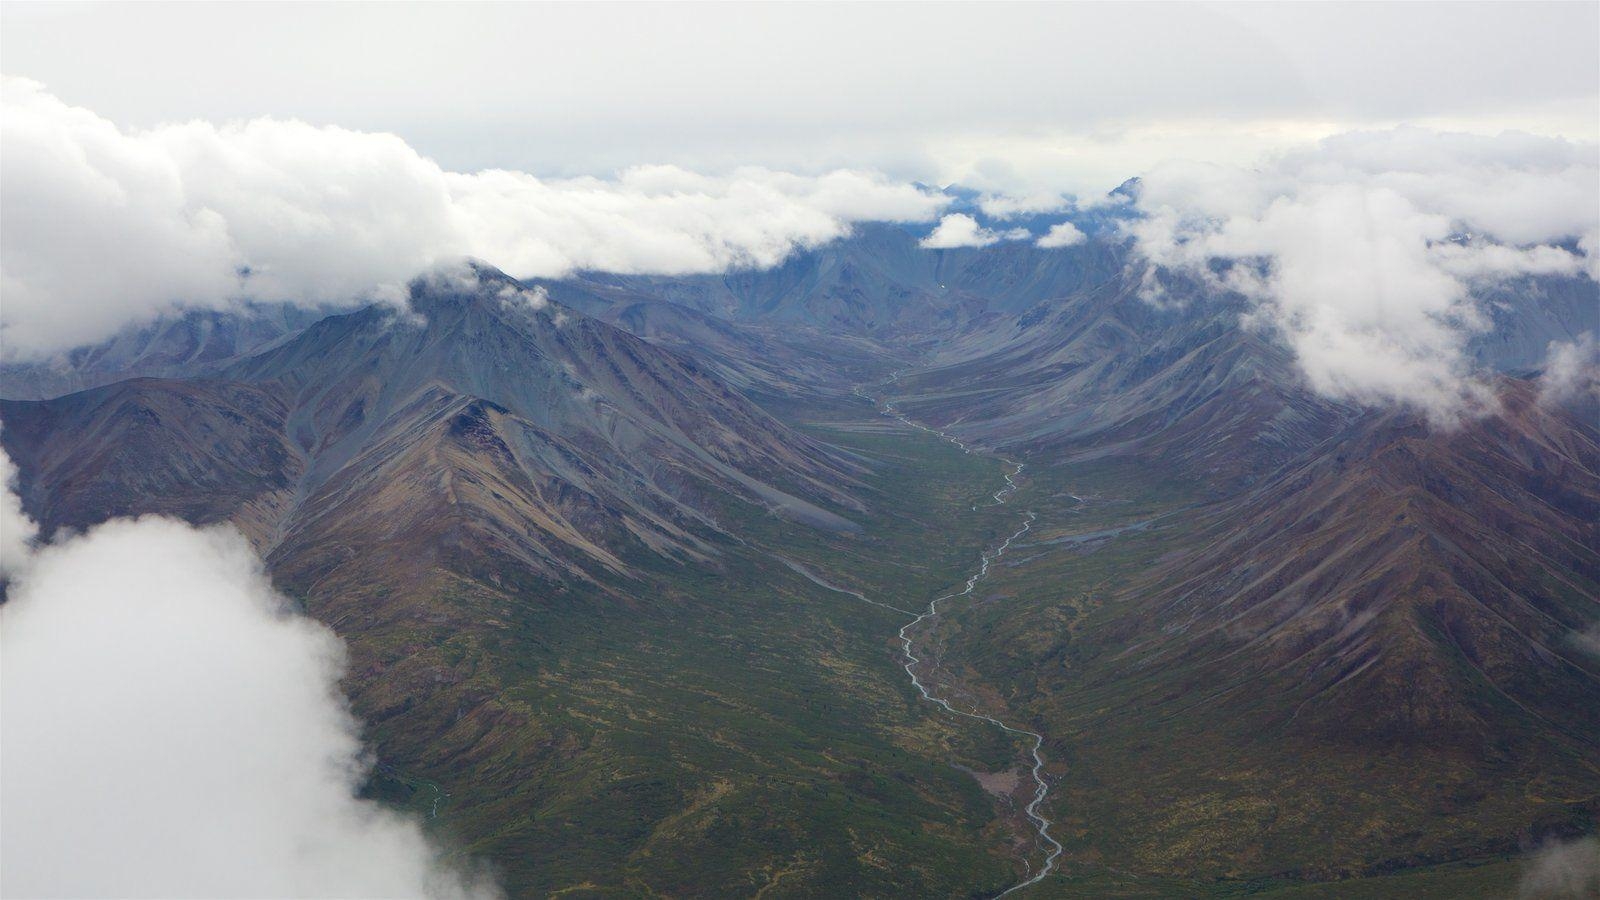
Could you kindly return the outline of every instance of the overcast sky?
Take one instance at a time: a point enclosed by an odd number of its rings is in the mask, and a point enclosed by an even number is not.
[[[1318,391],[1367,403],[1408,402],[1443,422],[1493,405],[1463,348],[1488,321],[1476,299],[1486,284],[1529,275],[1600,278],[1600,4],[1593,3],[840,5],[237,4],[0,6],[0,234],[0,349],[13,358],[43,358],[188,308],[230,309],[252,301],[347,305],[403,296],[407,279],[470,255],[528,279],[582,272],[685,274],[765,267],[848,234],[861,221],[921,223],[931,252],[1017,241],[1064,252],[1085,239],[1075,226],[1023,227],[999,211],[1066,214],[1134,175],[1144,179],[1126,235],[1158,268],[1235,274],[1215,289],[1246,294],[1293,349]],[[949,197],[913,182],[977,188],[988,222],[947,209]],[[1268,261],[1268,267],[1213,268],[1216,260]]]
[[[86,107],[124,127],[271,116],[396,134],[449,171],[512,168],[540,175],[603,174],[641,163],[674,163],[705,172],[754,163],[793,171],[872,167],[894,176],[1016,192],[1044,189],[1100,191],[1168,157],[1245,163],[1266,150],[1352,129],[1406,123],[1485,133],[1511,128],[1584,140],[1600,138],[1600,5],[1592,3],[1347,4],[706,5],[65,4],[46,7],[8,1],[0,13],[0,60],[7,74],[35,79],[68,104]]]

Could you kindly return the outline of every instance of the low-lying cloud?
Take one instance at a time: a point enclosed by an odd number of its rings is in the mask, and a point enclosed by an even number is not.
[[[20,498],[16,492],[17,484],[17,469],[7,454],[0,450],[0,579],[8,578],[20,570],[31,552],[31,544],[37,532],[37,526],[23,510]]]
[[[8,361],[28,361],[107,338],[123,328],[188,308],[230,308],[251,299],[324,306],[403,296],[404,282],[443,263],[475,256],[520,277],[561,277],[580,270],[677,275],[776,266],[793,253],[843,237],[862,221],[938,222],[920,245],[929,250],[984,247],[1025,239],[1044,249],[1073,246],[1087,239],[1069,222],[1041,234],[995,225],[1009,217],[1088,208],[1059,191],[979,198],[991,225],[963,213],[942,215],[951,198],[923,187],[852,169],[807,177],[751,167],[712,177],[669,166],[636,167],[606,178],[543,179],[518,171],[448,172],[394,136],[265,119],[216,125],[199,121],[128,132],[87,110],[66,105],[31,80],[5,79],[0,214],[0,340]],[[1144,173],[1126,229],[1151,265],[1145,296],[1159,300],[1170,272],[1253,301],[1247,324],[1274,331],[1293,349],[1308,385],[1327,396],[1369,404],[1407,404],[1446,424],[1495,407],[1494,396],[1467,354],[1468,342],[1491,324],[1478,299],[1483,289],[1514,278],[1600,276],[1600,166],[1595,145],[1514,133],[1489,137],[1402,128],[1335,136],[1250,169],[1172,161]]]
[[[296,613],[272,589],[247,541],[231,528],[198,529],[167,518],[114,521],[39,549],[18,564],[0,620],[0,851],[0,894],[21,897],[385,897],[488,898],[499,896],[491,880],[452,866],[414,819],[356,796],[371,764],[337,684],[344,668],[344,646],[330,630]],[[16,537],[8,515],[6,540]]]
[[[1341,135],[1252,170],[1172,163],[1143,176],[1136,207],[1145,215],[1127,226],[1145,257],[1157,268],[1182,271],[1215,289],[1239,292],[1256,303],[1252,322],[1278,331],[1292,347],[1311,387],[1328,396],[1371,404],[1400,402],[1421,409],[1439,423],[1493,408],[1493,395],[1467,359],[1466,343],[1490,324],[1475,299],[1479,288],[1520,276],[1592,274],[1600,224],[1600,166],[1594,146],[1520,134],[1482,137],[1405,128],[1387,132]],[[1147,281],[1148,296],[1162,294],[1159,277]]]
[[[1518,897],[1524,900],[1579,900],[1600,895],[1600,838],[1590,836],[1570,840],[1549,842],[1527,860],[1518,888]]]
[[[1032,235],[1024,228],[997,231],[983,227],[973,216],[957,213],[944,216],[932,232],[918,243],[924,249],[978,248],[989,246],[1005,240],[1024,240]]]
[[[978,207],[989,219],[1008,220],[1026,216],[1065,213],[1074,208],[1075,204],[1072,198],[1060,192],[1044,192],[1024,195],[988,194],[979,198]]]
[[[68,106],[35,82],[8,77],[0,88],[2,108],[0,287],[5,296],[0,331],[9,359],[35,358],[109,337],[122,327],[185,308],[229,308],[245,299],[311,304],[350,303],[389,291],[437,262],[475,255],[522,277],[557,277],[585,269],[622,273],[687,274],[776,265],[791,253],[841,237],[859,221],[931,221],[948,202],[945,196],[869,173],[844,171],[805,177],[751,167],[713,178],[666,165],[627,169],[613,178],[542,179],[520,172],[493,170],[469,174],[445,171],[396,137],[266,118],[218,126],[200,121],[129,132],[85,109]]]
[[[1086,235],[1070,222],[1061,222],[1051,226],[1046,233],[1035,241],[1036,246],[1046,249],[1062,248],[1076,245],[1086,241]]]
[[[1539,380],[1540,400],[1549,403],[1565,403],[1581,397],[1600,400],[1600,348],[1594,334],[1587,333],[1572,341],[1554,341],[1548,347],[1547,356]]]

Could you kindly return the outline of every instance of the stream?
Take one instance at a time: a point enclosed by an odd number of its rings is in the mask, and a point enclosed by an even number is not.
[[[936,695],[915,671],[921,660],[916,654],[914,630],[927,620],[937,617],[940,603],[971,595],[979,582],[987,575],[992,564],[1001,557],[1014,542],[1028,532],[1036,519],[1035,513],[1027,511],[1018,529],[997,546],[982,555],[979,568],[966,580],[963,589],[931,599],[926,609],[899,629],[898,636],[902,643],[905,671],[923,699],[938,705],[951,714],[986,723],[1011,734],[1031,739],[1032,777],[1035,784],[1034,797],[1024,810],[1041,842],[1049,848],[1042,866],[1035,872],[1029,862],[1028,877],[998,894],[997,899],[1038,883],[1051,874],[1064,848],[1049,832],[1052,822],[1040,811],[1049,794],[1049,785],[1044,773],[1045,762],[1042,753],[1044,738],[1040,733],[1013,725],[981,712],[956,708],[947,698]],[[908,426],[933,434],[969,454],[974,452],[965,443],[941,431],[911,420],[896,409],[892,401],[879,402],[858,388],[854,394],[873,403],[885,414]],[[1005,504],[1018,487],[1015,479],[1026,465],[1013,460],[1002,459],[1014,469],[1004,476],[1004,485],[991,496],[994,504]],[[909,612],[869,598],[858,592],[832,585],[793,563],[785,560],[794,569],[821,586],[905,614]],[[898,372],[891,376],[892,381],[898,382]]]

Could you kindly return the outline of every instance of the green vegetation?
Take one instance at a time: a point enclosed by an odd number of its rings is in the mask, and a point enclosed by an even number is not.
[[[1086,876],[1066,876],[1031,896],[1057,896],[1065,898],[1129,898],[1205,900],[1228,900],[1245,897],[1251,900],[1475,900],[1503,900],[1517,896],[1517,885],[1524,868],[1519,860],[1493,859],[1421,868],[1390,875],[1318,883],[1286,882],[1272,879],[1222,883],[1177,879],[1144,878],[1104,873]]]
[[[485,566],[441,587],[410,621],[365,630],[353,640],[354,668],[386,667],[391,677],[363,681],[354,698],[392,775],[372,790],[417,808],[431,783],[449,795],[433,822],[466,852],[490,860],[517,896],[991,896],[1016,881],[1022,870],[1018,829],[971,773],[1004,771],[1020,765],[1021,745],[996,730],[944,715],[916,695],[901,669],[896,631],[908,617],[811,582],[783,561],[790,560],[833,584],[903,609],[915,609],[966,578],[984,548],[1015,526],[1016,509],[970,509],[997,489],[1003,466],[925,435],[886,426],[864,403],[817,411],[833,419],[808,426],[812,434],[860,455],[873,468],[860,494],[870,506],[860,533],[826,533],[729,499],[715,513],[746,544],[722,543],[710,564],[681,565],[653,554],[630,555],[637,577],[562,588]],[[456,721],[442,733],[418,730],[421,721]]]
[[[1174,556],[1206,547],[1199,487],[1169,480],[1129,462],[1102,460],[1090,464],[1030,469],[1016,503],[1040,514],[1031,540],[1017,546],[968,603],[953,605],[939,623],[945,676],[990,698],[990,710],[1045,733],[1054,835],[1067,846],[1060,876],[1025,896],[1142,897],[1506,897],[1513,892],[1520,863],[1510,859],[1519,833],[1592,831],[1597,778],[1595,762],[1505,715],[1505,732],[1519,742],[1485,761],[1476,747],[1366,747],[1302,733],[1286,717],[1302,703],[1301,686],[1281,672],[1240,670],[1224,681],[1209,667],[1210,653],[1137,653],[1152,637],[1185,627],[1187,610],[1151,606],[1140,589]]]
[[[870,471],[855,490],[869,512],[838,510],[863,526],[860,532],[823,532],[730,497],[697,498],[737,541],[715,538],[708,560],[675,562],[638,545],[622,550],[630,575],[592,571],[593,581],[553,584],[483,557],[421,592],[409,618],[363,626],[351,640],[355,670],[386,673],[356,682],[355,701],[393,775],[375,781],[371,792],[421,811],[436,789],[446,795],[432,823],[470,854],[492,861],[515,896],[992,896],[1021,878],[1023,859],[1038,859],[1014,788],[986,792],[1021,768],[1023,746],[997,729],[945,715],[918,697],[905,678],[895,633],[908,616],[842,593],[853,590],[900,610],[918,610],[968,577],[980,553],[1014,530],[1026,510],[1039,519],[969,599],[950,604],[923,642],[936,652],[939,683],[990,713],[1044,733],[1053,833],[1066,847],[1059,873],[1024,896],[1135,897],[1505,896],[1520,870],[1506,836],[1532,829],[1592,830],[1593,764],[1538,740],[1504,748],[1490,769],[1474,751],[1416,754],[1343,745],[1303,734],[1283,712],[1302,703],[1289,676],[1242,667],[1218,678],[1213,647],[1145,658],[1140,648],[1185,628],[1187,612],[1145,594],[1175,558],[1207,551],[1206,486],[1118,457],[1053,467],[1029,466],[1011,503],[990,505],[1004,466],[885,420],[863,404],[784,409],[793,424],[865,461]],[[348,607],[317,611],[329,621],[351,613]]]

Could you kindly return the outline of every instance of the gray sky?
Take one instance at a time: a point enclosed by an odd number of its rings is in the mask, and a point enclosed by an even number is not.
[[[1007,190],[1102,189],[1169,156],[1240,163],[1273,148],[1355,128],[1411,123],[1492,134],[1507,127],[1588,140],[1600,137],[1600,5],[1592,3],[1349,4],[585,5],[10,4],[0,9],[0,66],[127,128],[199,117],[213,121],[269,115],[395,134],[451,171],[506,167],[547,175],[607,172],[640,163],[675,163],[707,172],[751,163],[804,172],[840,166],[878,168],[892,175]]]

